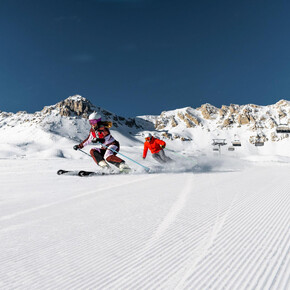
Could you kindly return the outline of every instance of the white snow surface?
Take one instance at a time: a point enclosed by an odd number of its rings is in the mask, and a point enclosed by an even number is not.
[[[197,158],[166,152],[177,161],[174,167],[162,168],[154,162],[150,155],[144,164],[152,169],[152,174],[145,173],[137,164],[127,161],[138,172],[128,175],[82,177],[72,176],[57,176],[57,169],[78,169],[93,170],[97,168],[89,157],[79,152],[72,152],[71,155],[84,155],[84,159],[74,158],[4,158],[0,160],[1,191],[0,196],[0,289],[221,289],[287,289],[289,285],[289,248],[290,244],[289,217],[290,165],[289,158],[281,156],[239,158],[226,156],[202,155]],[[124,146],[122,153],[138,160],[142,146],[137,147]]]
[[[290,137],[276,142],[266,142],[264,147],[256,147],[245,141],[250,133],[243,131],[242,146],[231,152],[223,147],[220,155],[212,151],[211,141],[213,137],[225,138],[230,141],[234,135],[230,131],[222,130],[206,135],[202,129],[184,131],[193,141],[167,140],[166,154],[176,161],[171,166],[163,167],[156,163],[149,152],[146,161],[142,159],[144,131],[129,132],[127,127],[112,128],[111,132],[121,145],[120,153],[151,169],[147,174],[143,167],[120,155],[134,171],[134,174],[84,177],[56,175],[58,169],[79,170],[98,170],[97,166],[90,157],[79,151],[75,151],[71,148],[87,136],[89,128],[87,120],[73,117],[67,118],[52,114],[42,117],[41,122],[35,116],[19,115],[6,116],[0,125],[0,245],[0,289],[185,289],[289,289],[290,268],[289,263],[290,233],[289,229],[290,187]],[[24,118],[35,118],[37,122],[26,122]],[[83,149],[88,153],[92,145]]]

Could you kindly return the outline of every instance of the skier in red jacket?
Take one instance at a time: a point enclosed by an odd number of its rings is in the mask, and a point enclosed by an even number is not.
[[[160,163],[165,163],[170,162],[173,160],[172,159],[166,156],[163,149],[165,148],[166,144],[165,142],[159,139],[155,138],[149,133],[148,132],[145,136],[145,140],[143,154],[143,159],[145,159],[146,158],[148,149],[150,149],[153,158]]]
[[[89,117],[89,120],[91,127],[88,137],[83,141],[79,144],[74,146],[73,149],[78,150],[91,143],[100,143],[106,145],[99,148],[94,147],[90,151],[90,153],[95,162],[102,168],[109,168],[107,162],[114,165],[120,169],[118,170],[125,172],[129,172],[130,168],[128,166],[125,161],[118,157],[116,155],[120,148],[119,142],[111,135],[109,129],[112,125],[112,123],[107,121],[102,121],[100,115],[96,113],[92,113]]]

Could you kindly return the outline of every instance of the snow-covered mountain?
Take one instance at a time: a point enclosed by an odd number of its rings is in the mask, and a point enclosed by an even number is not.
[[[219,109],[207,104],[198,109],[186,108],[165,112],[158,116],[145,116],[133,118],[123,118],[93,105],[81,96],[75,96],[33,114],[19,113],[0,113],[0,174],[1,181],[0,200],[0,289],[10,289],[200,289],[289,289],[289,204],[290,139],[287,133],[270,138],[278,122],[289,122],[289,102],[281,101],[274,105],[261,107],[251,105],[223,107]],[[71,175],[57,175],[58,169],[97,171],[101,170],[91,158],[83,153],[89,151],[90,146],[84,148],[84,152],[73,150],[72,146],[87,136],[90,127],[86,118],[94,110],[100,112],[104,119],[113,120],[112,134],[121,144],[120,153],[133,170],[131,174],[96,175],[88,178]],[[146,159],[142,159],[143,133],[150,131],[168,141],[164,152],[175,161],[162,167],[149,153]],[[212,138],[225,138],[227,145],[222,147],[221,155],[213,150]],[[252,137],[260,133],[265,135],[265,146],[256,146],[250,142]],[[242,146],[236,147],[234,151],[227,150],[233,138],[238,138]],[[144,165],[150,169],[150,175],[144,169]],[[117,174],[117,168],[111,168]]]
[[[228,149],[234,141],[241,142],[240,152],[250,152],[266,154],[285,155],[289,156],[290,141],[289,133],[277,133],[277,128],[282,125],[287,128],[290,123],[290,101],[282,100],[273,105],[259,106],[253,104],[224,106],[217,108],[209,104],[205,104],[196,109],[189,107],[163,112],[159,115],[154,116],[150,115],[127,118],[117,115],[93,104],[88,100],[78,95],[68,98],[54,105],[44,107],[42,111],[31,114],[24,111],[15,113],[0,112],[0,133],[2,137],[0,143],[1,154],[5,156],[23,156],[36,155],[46,156],[71,157],[70,153],[66,153],[62,148],[67,144],[72,144],[78,142],[86,137],[89,130],[87,119],[89,114],[94,111],[99,112],[104,120],[110,120],[113,124],[112,130],[117,138],[121,139],[123,145],[132,146],[142,143],[144,134],[148,131],[168,142],[173,147],[195,151],[204,152],[212,150],[212,139],[225,139]],[[257,151],[254,145],[258,143],[265,146]]]

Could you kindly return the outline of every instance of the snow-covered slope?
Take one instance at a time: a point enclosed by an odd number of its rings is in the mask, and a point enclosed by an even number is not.
[[[94,165],[87,160],[58,159],[54,160],[1,160],[0,167],[1,184],[0,199],[0,286],[1,290],[23,289],[178,289],[289,289],[289,248],[290,244],[289,217],[290,165],[272,162],[258,166],[247,164],[246,168],[228,163],[220,163],[215,171],[205,168],[199,172],[105,176],[85,178],[55,175],[58,168],[86,168]]]
[[[133,137],[138,131],[144,128],[150,129],[154,129],[151,123],[139,118],[131,119],[121,117],[94,105],[84,98],[80,96],[73,96],[52,106],[45,107],[42,111],[31,114],[24,112],[19,112],[15,114],[3,112],[0,113],[0,132],[1,136],[0,145],[0,158],[20,158],[42,158],[57,157],[74,158],[75,154],[71,151],[72,146],[87,137],[90,127],[87,119],[89,114],[95,111],[99,112],[104,119],[110,120],[114,123],[112,130],[117,139],[121,134],[122,144],[133,146],[137,140]]]
[[[290,233],[289,229],[290,147],[288,134],[284,133],[276,140],[267,137],[276,130],[271,128],[269,116],[274,119],[283,111],[283,119],[289,123],[289,102],[283,101],[271,106],[257,108],[247,124],[237,124],[238,120],[247,122],[236,113],[232,112],[234,122],[225,127],[224,120],[229,118],[228,112],[223,119],[216,108],[206,104],[208,114],[200,109],[185,108],[163,113],[159,116],[145,116],[128,119],[116,115],[92,104],[81,96],[75,96],[33,114],[0,112],[0,245],[0,289],[167,289],[289,289],[289,261]],[[91,177],[61,176],[56,175],[57,169],[86,170],[99,170],[97,166],[90,157],[79,151],[74,151],[71,147],[87,136],[89,129],[87,117],[91,111],[99,111],[104,118],[113,122],[112,133],[121,143],[121,153],[129,157],[126,161],[135,172],[128,175],[96,176]],[[175,160],[173,164],[162,167],[148,154],[146,161],[142,159],[144,133],[149,131],[167,141],[166,154]],[[251,136],[258,133],[257,120],[263,124],[263,132],[268,139],[262,147],[256,147],[250,141]],[[222,147],[221,155],[212,150],[212,138],[224,138],[228,144]],[[234,137],[240,139],[242,146],[233,151],[226,150]],[[132,160],[150,168],[150,174],[144,172],[143,168]],[[236,112],[240,112],[244,108],[235,105]]]
[[[259,106],[250,104],[241,106],[237,105],[223,106],[219,109],[209,104],[202,105],[200,108],[194,109],[190,107],[162,112],[160,116],[141,116],[145,119],[155,123],[156,129],[161,137],[174,140],[179,139],[186,141],[192,141],[193,145],[204,151],[208,151],[211,147],[212,139],[226,139],[227,145],[227,149],[235,141],[240,141],[243,148],[238,148],[238,152],[246,154],[280,154],[289,156],[290,150],[289,134],[285,134],[277,133],[276,130],[283,124],[290,129],[290,101],[282,100],[273,105],[265,106]],[[263,142],[265,147],[261,148],[255,148],[255,142]]]

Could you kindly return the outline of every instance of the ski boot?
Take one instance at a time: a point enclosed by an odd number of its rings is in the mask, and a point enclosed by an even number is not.
[[[131,172],[131,168],[124,162],[121,162],[119,166],[119,168],[118,166],[120,172],[123,173],[127,174],[127,173]]]
[[[112,171],[112,169],[105,160],[102,160],[98,162],[98,164],[102,169],[105,173],[106,172],[111,173]]]
[[[98,164],[101,168],[106,169],[104,168],[109,168],[109,165],[103,160],[102,160],[98,162]]]

